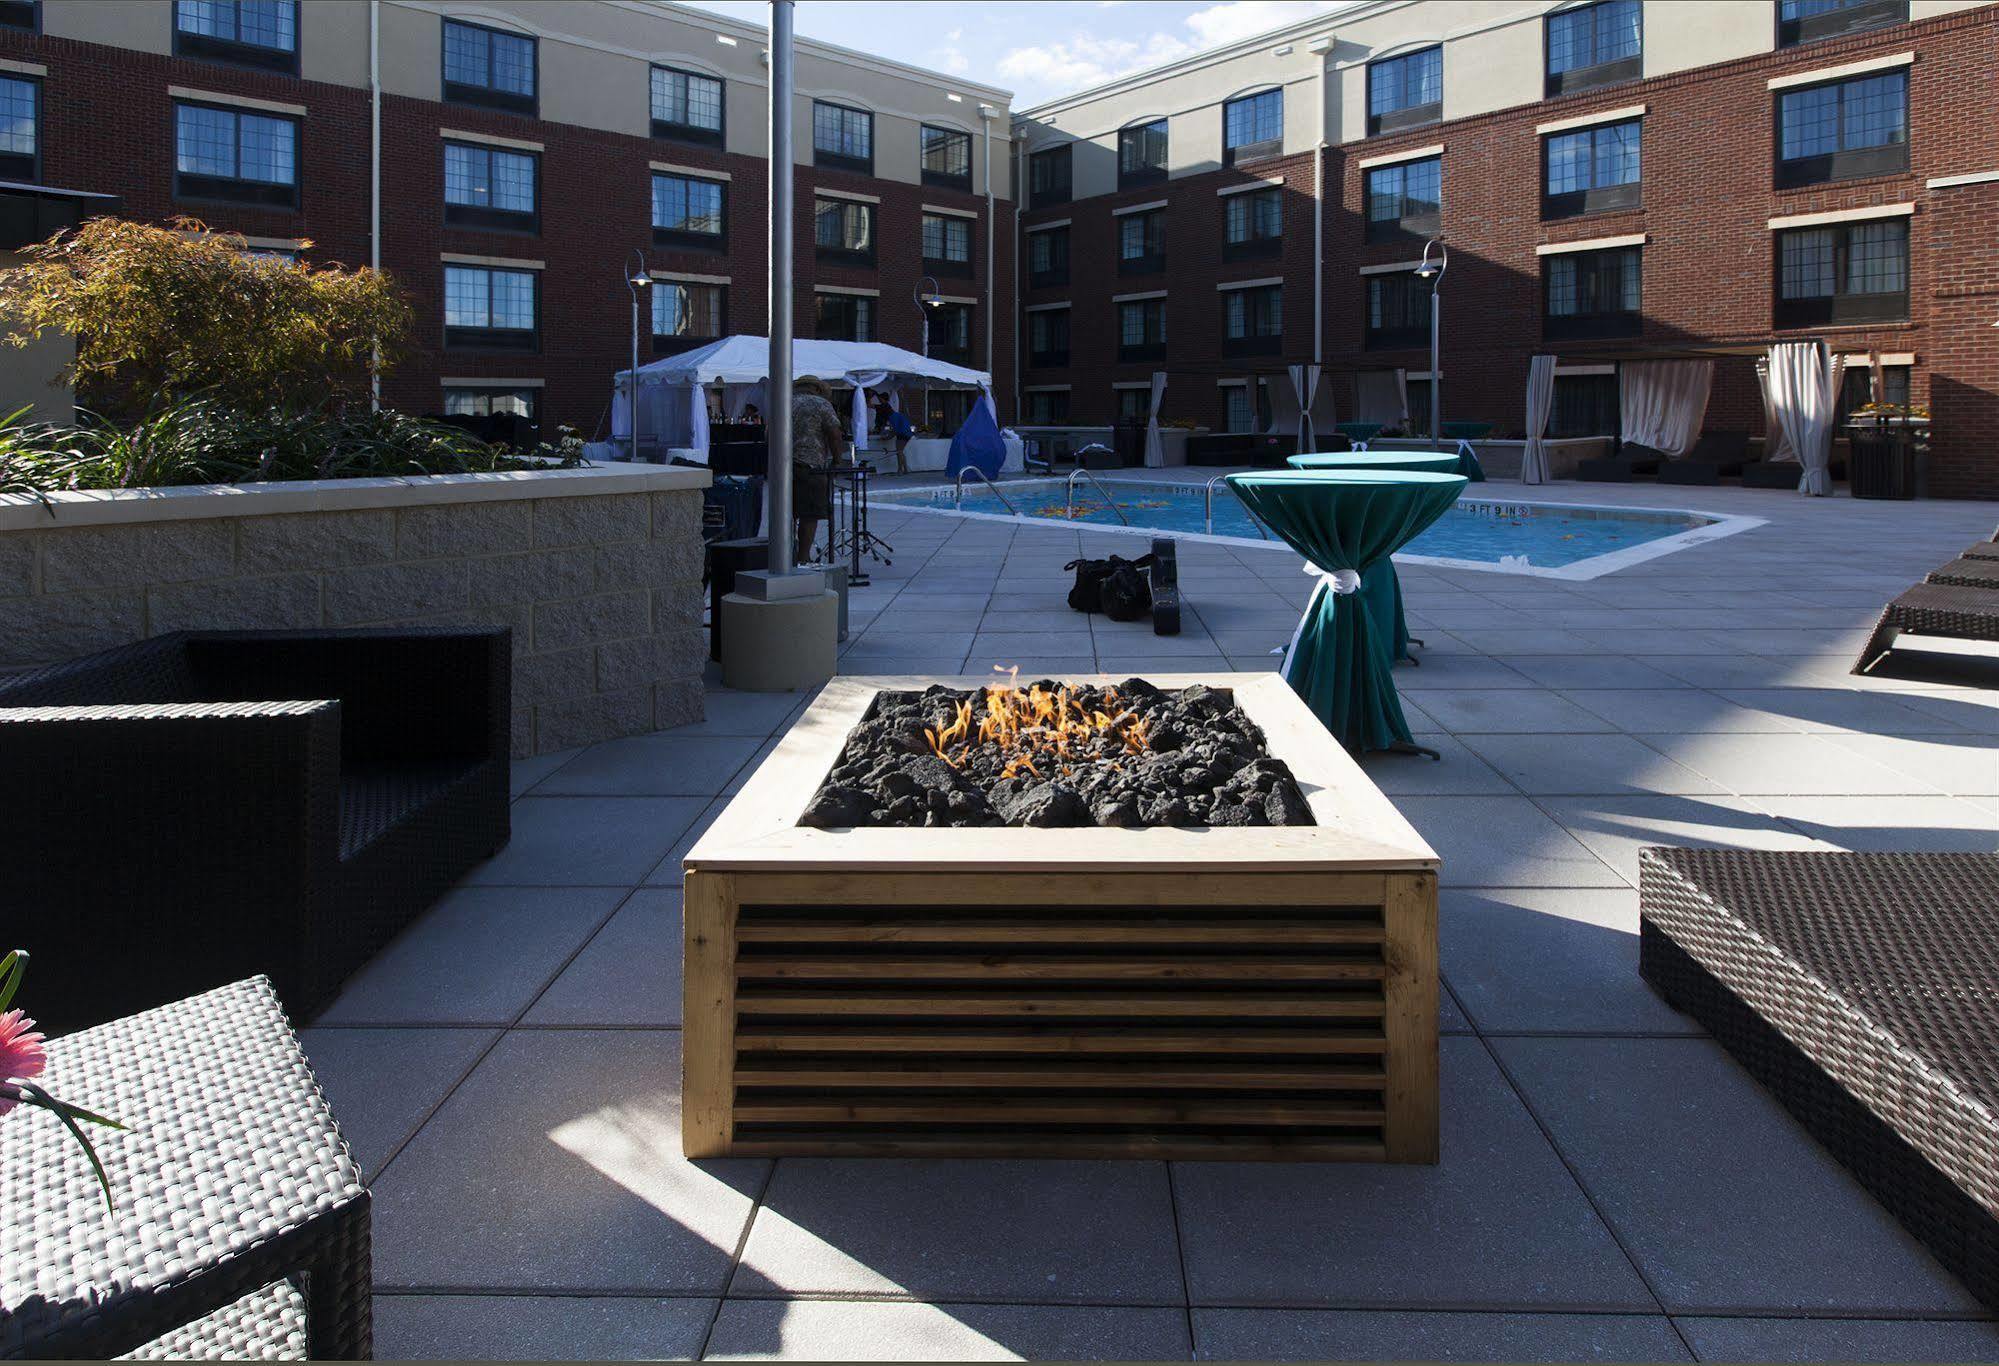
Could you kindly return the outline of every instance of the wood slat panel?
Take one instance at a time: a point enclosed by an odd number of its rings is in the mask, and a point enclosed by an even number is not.
[[[1381,1105],[1361,1102],[1176,1099],[1105,1097],[1083,1098],[940,1098],[915,1100],[768,1099],[738,1097],[735,1109],[736,1123],[843,1124],[1059,1124],[1063,1125],[1134,1124],[1221,1126],[1287,1125],[1348,1126],[1379,1125],[1385,1116]]]
[[[1380,982],[1386,973],[1383,963],[1377,959],[1298,956],[1210,956],[1100,957],[1032,954],[885,956],[829,955],[740,956],[736,966],[738,980],[822,981],[865,980],[952,981],[1007,980],[1013,981],[1302,982]]]
[[[1176,923],[1151,920],[1004,918],[979,918],[956,921],[921,921],[886,916],[813,920],[744,918],[738,929],[739,943],[981,944],[1191,944],[1256,945],[1266,942],[1290,945],[1372,945],[1384,942],[1385,932],[1381,926],[1360,921],[1246,919],[1236,922],[1201,919]]]
[[[1022,992],[903,993],[890,990],[811,993],[740,990],[736,997],[737,1010],[744,1016],[848,1014],[870,1016],[1096,1017],[1101,1016],[1166,1017],[1379,1018],[1384,1006],[1378,994],[1331,995],[1288,995],[1236,992],[1182,993],[1149,995],[1113,992],[1040,993]]]
[[[1386,1146],[1377,1138],[1343,1137],[1255,1138],[1190,1134],[1078,1135],[1027,1133],[1000,1135],[907,1133],[894,1135],[816,1131],[773,1134],[763,1129],[740,1132],[730,1151],[743,1156],[839,1155],[862,1157],[1019,1157],[1209,1161],[1321,1161],[1382,1162]]]
[[[1380,1032],[1268,1031],[1200,1033],[1153,1031],[1127,1026],[1034,1033],[1005,1030],[953,1030],[913,1028],[893,1031],[843,1030],[823,1022],[807,1026],[755,1026],[737,1035],[736,1043],[742,1057],[767,1053],[1051,1054],[1320,1055],[1378,1055],[1386,1051],[1385,1035]]]
[[[1384,1090],[1386,1074],[1379,1066],[1240,1065],[1221,1071],[1208,1064],[1189,1065],[1044,1062],[1008,1065],[956,1062],[791,1067],[743,1062],[739,1057],[736,1078],[738,1087],[832,1091],[843,1089],[1074,1089],[1078,1088],[1245,1091],[1250,1090]]]
[[[876,868],[853,872],[820,869],[803,872],[748,871],[739,874],[740,901],[746,917],[768,907],[870,906],[889,901],[908,906],[986,906],[998,899],[1007,904],[1090,907],[1109,905],[1272,906],[1286,908],[1380,906],[1387,882],[1382,872],[1332,872],[1312,869],[1275,873],[1166,873],[1127,870],[1050,873],[958,871],[903,872]],[[933,831],[897,831],[895,835],[918,841]],[[1203,840],[1228,835],[1229,831],[1202,832]]]

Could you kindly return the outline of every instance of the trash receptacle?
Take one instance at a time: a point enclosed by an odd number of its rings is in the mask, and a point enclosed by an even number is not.
[[[737,575],[743,572],[768,568],[768,542],[765,538],[718,540],[709,546],[711,659],[719,662],[722,657],[721,648],[722,598],[733,591]]]
[[[1875,425],[1853,427],[1850,438],[1848,479],[1851,496],[1870,499],[1914,499],[1916,490],[1915,444],[1910,432],[1903,428]]]

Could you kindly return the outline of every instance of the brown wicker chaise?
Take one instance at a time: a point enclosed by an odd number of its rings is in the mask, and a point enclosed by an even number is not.
[[[1740,851],[1650,848],[1641,852],[1641,973],[1669,1003],[1693,1016],[1983,1302],[1999,1310],[1999,855]]]
[[[1999,641],[1999,591],[1953,583],[1930,582],[1913,586],[1886,605],[1872,633],[1859,652],[1851,673],[1867,674],[1889,654],[1898,636],[1905,632],[1949,638],[1980,641]]]
[[[1945,565],[1927,575],[1925,581],[1932,584],[1992,589],[1999,589],[1999,560],[1966,555]]]

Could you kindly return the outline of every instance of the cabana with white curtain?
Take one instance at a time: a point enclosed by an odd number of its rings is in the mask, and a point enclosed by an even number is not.
[[[655,443],[662,454],[670,452],[705,465],[709,446],[708,394],[718,390],[727,416],[739,417],[750,402],[763,407],[763,387],[768,377],[769,341],[762,336],[736,335],[640,367],[637,372],[640,440]],[[884,344],[822,339],[796,339],[793,344],[793,378],[813,377],[850,389],[851,425],[858,451],[867,449],[871,396],[886,393],[900,409],[905,394],[916,395],[927,389],[975,391],[991,404],[991,375]],[[629,403],[632,371],[625,370],[615,377],[612,416],[613,439],[628,442],[631,430]],[[1018,442],[1009,442],[1007,468],[1020,467]]]

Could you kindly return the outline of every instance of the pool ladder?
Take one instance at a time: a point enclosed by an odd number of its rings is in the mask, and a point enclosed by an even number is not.
[[[1126,527],[1131,524],[1105,485],[1080,464],[1067,478],[1065,489],[1065,519],[1074,521],[1074,489],[1077,478],[1086,478],[1105,498],[1108,505]]]
[[[1204,522],[1206,533],[1210,535],[1214,534],[1213,519],[1213,496],[1216,485],[1225,481],[1230,476],[1218,475],[1209,479],[1203,488],[1204,508]],[[1252,514],[1251,520],[1262,539],[1269,540],[1269,536],[1261,521]]]
[[[964,480],[967,474],[977,475],[1014,517],[1021,515],[990,478],[975,466],[967,465],[960,469],[955,480],[954,510],[962,510],[962,500],[964,489]]]

